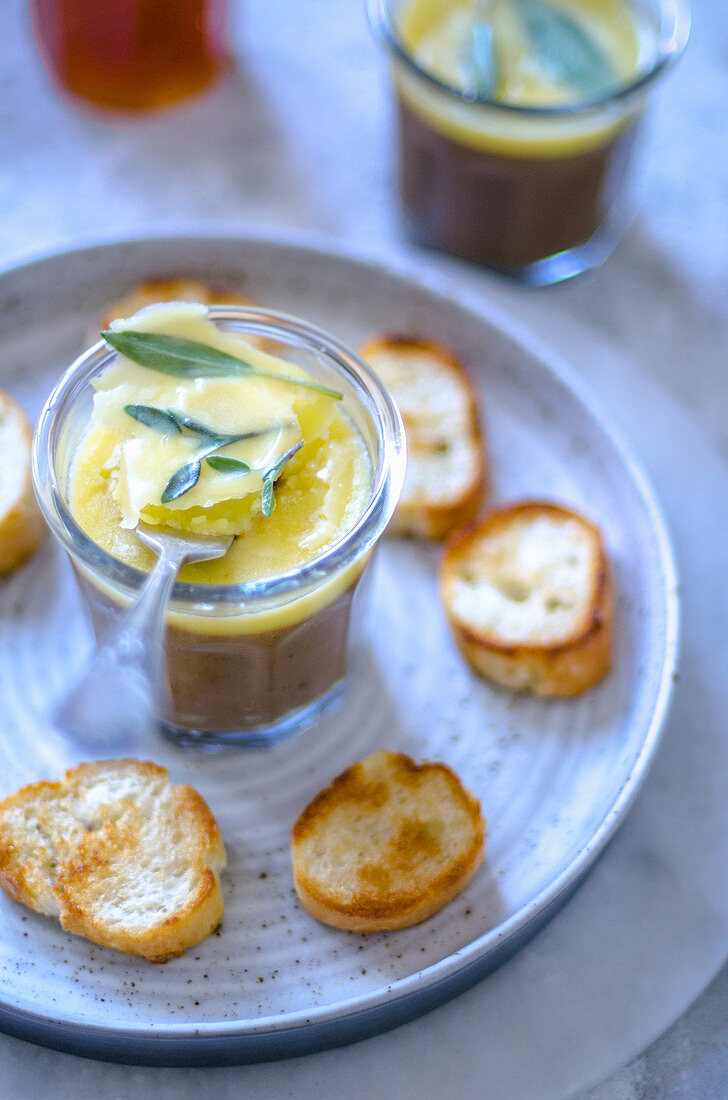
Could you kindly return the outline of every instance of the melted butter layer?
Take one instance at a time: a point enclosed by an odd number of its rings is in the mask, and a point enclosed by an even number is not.
[[[575,105],[573,91],[557,83],[538,61],[509,0],[412,0],[404,12],[399,29],[402,46],[420,67],[451,87],[466,91],[462,58],[464,42],[485,6],[488,20],[494,25],[497,43],[499,80],[495,96],[496,106],[453,98],[426,84],[402,65],[395,66],[395,83],[402,101],[429,126],[457,143],[483,153],[501,156],[547,157],[579,154],[612,141],[633,121],[642,105],[637,101],[610,101],[601,109],[563,116],[521,115],[502,110],[500,105],[541,108]],[[656,42],[654,33],[624,0],[550,0],[591,34],[610,59],[618,84],[629,83],[641,71],[647,71],[654,60]]]
[[[573,91],[556,80],[534,50],[515,5],[503,1],[483,5],[481,0],[414,0],[406,12],[402,28],[403,45],[420,66],[446,84],[469,92],[463,59],[475,22],[483,22],[483,7],[496,38],[499,79],[495,97],[499,102],[522,106],[544,107],[574,103]],[[624,0],[548,0],[554,6],[579,23],[609,59],[615,76],[615,84],[624,83],[635,75],[640,65],[640,43],[637,26]]]
[[[229,584],[265,578],[289,571],[319,555],[354,526],[366,506],[371,480],[371,463],[363,440],[335,399],[284,381],[247,376],[183,379],[151,370],[121,357],[98,378],[92,422],[75,455],[69,479],[69,504],[76,521],[99,546],[132,566],[149,571],[155,557],[133,534],[138,519],[200,533],[229,533],[237,536],[225,558],[184,567],[179,579],[195,583]],[[124,412],[125,405],[146,405],[189,416],[219,433],[236,434],[261,431],[265,434],[224,446],[217,454],[246,462],[252,472],[231,474],[215,471],[203,460],[198,484],[175,500],[162,505],[161,496],[172,474],[193,457],[201,439],[188,433],[162,432],[139,422]],[[150,308],[114,327],[183,336],[246,360],[256,369],[306,380],[312,378],[303,368],[246,345],[238,337],[220,332],[208,321],[203,307],[176,305]],[[263,473],[298,440],[304,445],[285,466],[275,485],[276,506],[271,516],[263,516],[261,501]]]

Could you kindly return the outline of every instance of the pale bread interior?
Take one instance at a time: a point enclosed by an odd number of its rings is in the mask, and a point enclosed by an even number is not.
[[[434,350],[422,345],[382,344],[365,348],[365,356],[390,391],[401,413],[406,426],[408,457],[402,500],[413,503],[449,502],[458,498],[480,470],[482,462],[479,440],[473,435],[471,394],[463,378]]]
[[[454,563],[448,594],[451,613],[474,632],[495,636],[504,644],[549,644],[573,635],[582,625],[592,600],[597,547],[592,533],[579,518],[550,513],[536,514],[526,512],[490,529],[480,537],[469,541]]]
[[[0,451],[5,459],[0,465],[0,520],[13,509],[26,490],[29,477],[30,462],[29,445],[29,430],[24,417],[16,404],[0,391]]]

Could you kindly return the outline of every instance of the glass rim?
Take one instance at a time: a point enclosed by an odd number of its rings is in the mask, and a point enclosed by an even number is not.
[[[424,81],[427,85],[461,104],[472,106],[485,106],[512,116],[555,118],[571,117],[588,114],[611,104],[627,100],[651,83],[679,57],[687,45],[691,24],[690,10],[686,0],[657,0],[661,14],[667,17],[669,28],[666,33],[660,33],[656,57],[649,69],[639,74],[635,79],[593,99],[574,105],[531,106],[504,103],[488,97],[468,94],[428,72],[420,66],[402,45],[389,14],[390,0],[366,0],[367,19],[375,38],[412,73]]]
[[[239,321],[260,327],[260,334],[275,338],[276,332],[297,336],[300,346],[318,355],[326,355],[349,382],[373,402],[380,454],[366,508],[353,526],[322,553],[301,566],[269,578],[223,585],[175,581],[170,602],[185,605],[173,611],[204,616],[219,613],[219,605],[245,605],[236,613],[246,615],[306,596],[366,553],[382,533],[396,506],[404,476],[405,455],[404,428],[398,408],[372,367],[331,334],[292,315],[257,307],[216,305],[205,307],[211,321]],[[85,533],[72,515],[60,487],[54,451],[58,426],[57,419],[76,385],[87,383],[117,354],[102,339],[78,356],[62,375],[45,402],[34,434],[31,459],[33,486],[44,518],[67,552],[103,582],[136,593],[151,575],[111,555]]]

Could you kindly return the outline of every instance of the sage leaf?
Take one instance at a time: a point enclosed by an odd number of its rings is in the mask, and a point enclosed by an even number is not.
[[[176,500],[196,485],[201,471],[201,459],[196,458],[183,466],[171,477],[164,490],[161,497],[161,503],[166,504]]]
[[[601,94],[616,82],[616,75],[612,63],[601,47],[584,28],[580,23],[546,0],[516,0],[516,6],[528,37],[542,65],[552,78],[584,97],[593,98]]]
[[[460,58],[460,63],[467,91],[476,98],[491,98],[495,96],[499,81],[498,65],[493,27],[483,22],[476,22],[466,40]]]
[[[275,508],[274,484],[287,462],[303,447],[303,441],[298,441],[281,456],[272,467],[267,470],[263,478],[261,499],[263,515],[267,518],[271,516]]]
[[[206,458],[207,464],[212,468],[217,471],[225,473],[245,473],[250,472],[251,467],[246,463],[237,459],[214,455]]]
[[[239,376],[245,375],[263,377],[306,388],[335,399],[343,399],[342,393],[312,381],[256,369],[246,361],[207,345],[178,336],[132,331],[103,330],[100,335],[118,352],[138,364],[161,373],[188,379]]]
[[[131,417],[146,426],[164,433],[171,432],[180,433],[182,429],[175,414],[155,407],[137,404],[124,405],[124,411]]]
[[[209,438],[221,439],[227,437],[220,433],[200,423],[186,414],[178,414],[168,410],[169,414],[175,418],[179,425],[196,434]],[[235,439],[241,438],[236,435]]]
[[[182,378],[226,377],[251,373],[253,369],[251,364],[204,344],[176,336],[143,332],[104,330],[100,334],[113,348],[131,360],[152,370]]]

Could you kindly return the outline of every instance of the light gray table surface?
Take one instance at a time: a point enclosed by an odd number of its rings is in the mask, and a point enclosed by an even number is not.
[[[77,239],[215,222],[311,231],[377,251],[405,253],[449,281],[496,302],[558,349],[596,388],[636,441],[665,500],[678,547],[694,573],[685,582],[714,586],[716,639],[728,602],[718,553],[700,563],[693,552],[727,534],[710,509],[713,496],[725,508],[728,479],[727,315],[728,271],[728,145],[725,120],[728,97],[728,25],[723,0],[695,0],[693,36],[687,55],[662,90],[643,179],[644,209],[601,272],[549,290],[530,292],[446,259],[416,252],[408,246],[398,214],[391,140],[392,120],[385,73],[367,30],[360,0],[248,0],[230,5],[238,65],[209,95],[174,112],[124,123],[75,114],[52,92],[35,53],[23,0],[0,0],[0,265]],[[655,1037],[655,1027],[634,1030],[589,1066],[575,1057],[573,1073],[544,1073],[543,1095],[587,1095],[593,1100],[705,1100],[728,1096],[728,969],[720,969],[728,887],[724,862],[722,882],[716,883],[713,937],[693,983],[686,974],[677,1022],[643,1054],[638,1050]],[[54,1053],[0,1035],[0,1095],[21,1098],[52,1089],[56,1096],[201,1095],[308,1096],[344,1093],[341,1054],[317,1055],[283,1067],[166,1071],[112,1067]],[[425,1078],[414,1062],[391,1076],[399,1095],[483,1097],[538,1096],[516,1085],[493,1090],[476,1072],[470,1037],[441,1055],[448,1071]],[[364,1096],[369,1085],[381,1089],[381,1065],[441,1029],[453,1041],[456,1007],[447,1007],[391,1036],[357,1046],[358,1079],[347,1081],[346,1094]],[[619,862],[634,843],[660,783],[659,771],[596,871],[552,927],[566,928],[608,893]],[[715,776],[710,787],[718,805],[728,788],[728,776]],[[465,995],[470,1005],[483,1005],[483,986]],[[723,829],[714,836],[715,851],[726,851]],[[506,969],[493,977],[502,984],[513,979]],[[688,714],[691,702],[683,693],[680,704]],[[718,971],[710,987],[687,1006]]]

